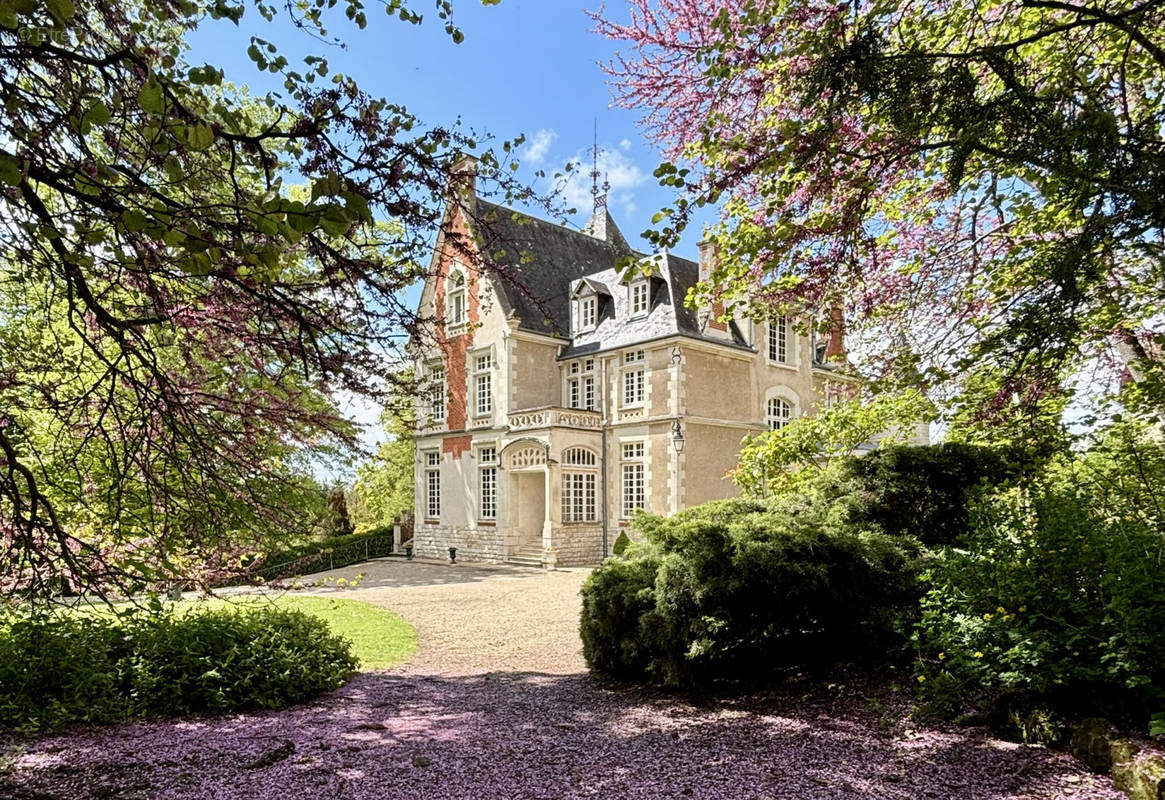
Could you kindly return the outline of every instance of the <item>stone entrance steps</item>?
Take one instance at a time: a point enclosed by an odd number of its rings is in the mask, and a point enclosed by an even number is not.
[[[542,549],[540,545],[517,545],[510,548],[507,563],[516,564],[525,566],[538,567],[543,566],[542,557]]]

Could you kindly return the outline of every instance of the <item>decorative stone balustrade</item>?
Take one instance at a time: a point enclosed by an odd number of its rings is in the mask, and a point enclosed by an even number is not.
[[[539,429],[554,427],[566,427],[595,430],[601,427],[601,416],[599,412],[558,407],[546,407],[517,412],[509,415],[509,426],[512,431]]]

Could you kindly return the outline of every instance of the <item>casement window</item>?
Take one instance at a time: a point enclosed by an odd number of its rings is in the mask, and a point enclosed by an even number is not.
[[[766,416],[769,430],[777,430],[782,428],[791,420],[793,413],[793,408],[790,402],[782,398],[770,398],[767,402]]]
[[[781,317],[776,320],[770,321],[768,328],[768,360],[771,362],[785,364],[791,363],[790,321],[788,317]]]
[[[622,373],[623,381],[623,406],[627,407],[632,406],[642,405],[644,401],[644,370],[640,368],[627,370]]]
[[[596,522],[597,518],[597,459],[594,453],[582,448],[573,448],[563,452],[562,495],[562,522],[567,523]]]
[[[597,320],[597,298],[593,296],[584,298],[579,301],[579,324],[580,330],[588,330],[595,327]]]
[[[431,368],[429,379],[429,390],[430,422],[435,423],[443,423],[446,418],[446,380],[445,371],[442,366],[435,366]]]
[[[440,452],[426,452],[425,459],[426,518],[433,519],[439,519],[441,510],[440,471]]]
[[[567,407],[577,409],[595,410],[595,393],[594,360],[589,358],[582,361],[571,362],[568,372],[570,376],[567,381]]]
[[[477,416],[487,416],[492,413],[492,357],[488,354],[476,356],[475,360],[474,381],[475,407]]]
[[[495,520],[497,516],[497,452],[496,447],[481,447],[478,452],[479,470],[479,520]]]
[[[644,401],[645,371],[642,365],[645,359],[644,351],[624,351],[623,358],[622,387],[622,406],[626,407],[642,405]]]
[[[466,323],[466,301],[465,278],[461,272],[455,272],[447,282],[447,325],[456,327]]]
[[[628,518],[638,509],[646,509],[645,460],[645,447],[643,442],[622,443],[621,456],[622,493],[621,512],[622,518]]]
[[[641,281],[632,284],[630,288],[631,298],[630,306],[632,315],[636,315],[648,312],[649,300],[649,284],[645,281]]]

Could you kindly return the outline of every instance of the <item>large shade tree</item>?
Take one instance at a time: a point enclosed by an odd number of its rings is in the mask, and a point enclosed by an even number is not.
[[[656,237],[673,240],[701,205],[719,204],[724,214],[708,233],[720,259],[702,295],[765,316],[786,311],[828,321],[828,310],[843,308],[860,367],[887,386],[922,384],[965,432],[1021,437],[1049,427],[1083,388],[1089,409],[1119,392],[1121,403],[1160,413],[1163,399],[1162,345],[1165,326],[1165,3],[1160,0],[975,0],[868,0],[839,3],[832,0],[630,0],[630,20],[597,15],[599,31],[627,45],[610,69],[617,103],[643,111],[643,123],[670,159],[657,173],[677,194]]]
[[[0,390],[0,587],[7,591],[50,592],[64,580],[78,588],[129,587],[226,568],[259,536],[296,527],[298,498],[316,487],[304,477],[304,452],[351,447],[355,432],[332,403],[339,393],[379,396],[393,390],[402,339],[419,323],[401,302],[401,290],[421,276],[438,225],[450,161],[457,152],[482,147],[462,128],[425,127],[401,106],[365,94],[348,77],[330,74],[326,58],[312,53],[294,62],[271,43],[256,38],[248,51],[257,68],[282,83],[281,93],[254,97],[228,83],[220,67],[187,63],[184,35],[209,19],[238,21],[245,13],[289,18],[323,42],[329,12],[354,31],[367,23],[362,3],[321,0],[282,4],[145,0],[114,3],[20,0],[0,8]],[[513,188],[508,165],[481,151],[481,170],[504,193]],[[462,39],[447,1],[438,0],[435,10],[455,42]],[[414,9],[392,0],[384,8],[407,23],[421,21]]]

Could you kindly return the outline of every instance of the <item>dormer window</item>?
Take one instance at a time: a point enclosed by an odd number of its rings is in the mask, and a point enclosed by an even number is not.
[[[449,279],[447,283],[448,312],[447,317],[447,324],[452,327],[464,325],[466,321],[466,301],[465,278],[462,273],[456,272]]]
[[[594,327],[596,323],[597,311],[597,298],[593,296],[584,298],[580,300],[580,329],[589,329]]]
[[[632,316],[648,312],[649,302],[649,287],[648,282],[644,280],[632,284],[630,288],[631,296],[631,314]]]
[[[610,292],[604,284],[591,278],[583,278],[575,284],[571,295],[572,301],[572,329],[575,333],[591,331],[597,327],[600,316],[603,312],[603,297],[610,299]]]

